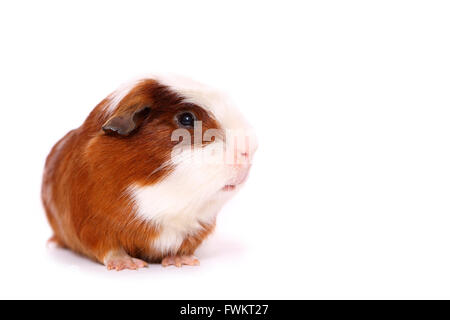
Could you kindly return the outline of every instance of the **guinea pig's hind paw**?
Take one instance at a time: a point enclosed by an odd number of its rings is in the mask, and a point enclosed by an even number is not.
[[[193,266],[197,266],[201,264],[200,263],[198,259],[193,256],[168,256],[163,259],[161,263],[163,267],[167,267],[168,266],[173,265],[177,267],[181,267],[183,265]]]
[[[140,268],[148,267],[148,263],[142,260],[135,258],[133,258],[127,255],[122,255],[120,256],[113,256],[106,259],[105,264],[108,270],[115,270],[120,271],[125,269],[136,270]]]

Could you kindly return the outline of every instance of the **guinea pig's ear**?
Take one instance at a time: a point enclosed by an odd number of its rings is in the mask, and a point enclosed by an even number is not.
[[[119,114],[112,116],[102,127],[103,131],[107,134],[113,135],[128,136],[133,133],[137,130],[148,115],[151,110],[149,106],[134,106]]]

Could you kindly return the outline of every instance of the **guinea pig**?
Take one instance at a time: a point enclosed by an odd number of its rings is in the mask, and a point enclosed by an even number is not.
[[[194,255],[194,251],[215,228],[216,217],[224,203],[240,190],[247,179],[257,144],[255,135],[250,125],[224,94],[217,90],[185,78],[171,75],[167,76],[153,76],[133,81],[120,87],[97,105],[81,126],[65,135],[52,149],[46,160],[42,186],[42,200],[49,223],[54,233],[50,241],[104,264],[110,270],[136,269],[148,266],[148,263],[160,263],[164,266],[198,265],[200,261]]]

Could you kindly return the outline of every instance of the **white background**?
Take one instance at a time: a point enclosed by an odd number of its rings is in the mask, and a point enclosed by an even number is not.
[[[450,298],[450,150],[450,5],[444,1],[182,1],[124,1],[2,1],[0,5],[1,210],[0,231],[0,298],[206,298],[364,298]],[[69,130],[79,126],[92,108],[121,83],[141,74],[157,71],[183,74],[228,91],[258,132],[260,146],[247,187],[219,214],[217,232],[198,249],[201,267],[166,268],[156,265],[141,271],[109,272],[102,266],[63,250],[45,248],[46,239],[51,235],[40,201],[40,181],[45,158],[53,144]]]

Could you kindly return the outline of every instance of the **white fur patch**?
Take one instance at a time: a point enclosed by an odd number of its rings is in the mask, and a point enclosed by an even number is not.
[[[174,168],[173,172],[159,183],[149,186],[131,186],[130,194],[135,203],[137,218],[152,222],[160,228],[160,237],[152,244],[155,249],[165,253],[176,251],[186,236],[198,232],[201,228],[201,223],[208,224],[212,223],[221,207],[234,193],[220,191],[229,177],[229,168],[217,163],[204,164],[195,157],[201,156],[202,151],[198,150],[189,156],[184,153],[171,160],[171,164]]]
[[[230,129],[241,129],[250,127],[245,119],[235,107],[229,97],[223,92],[219,90],[195,81],[188,78],[177,75],[154,75],[153,78],[160,83],[170,88],[184,97],[186,102],[193,103],[200,106],[211,113],[212,116],[220,123],[223,128]]]

